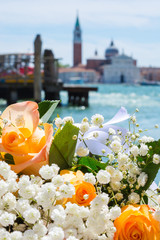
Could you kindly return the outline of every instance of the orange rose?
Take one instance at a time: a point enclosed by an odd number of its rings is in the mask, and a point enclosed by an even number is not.
[[[75,186],[75,195],[70,198],[64,200],[63,204],[64,204],[68,201],[75,203],[81,206],[85,206],[89,205],[92,200],[96,197],[96,191],[94,186],[90,183],[84,181],[84,174],[79,170],[76,172],[71,171],[67,170],[62,170],[60,173],[61,176],[62,174],[66,182],[67,181],[68,181]]]
[[[122,208],[122,212],[120,216],[115,220],[114,224],[117,230],[114,237],[114,240],[159,240],[160,238],[160,223],[154,219],[151,213],[150,212],[151,208],[147,205],[138,205],[132,206],[134,205],[129,205]]]
[[[38,127],[39,119],[38,104],[30,101],[18,103],[11,105],[5,109],[1,116],[1,120],[0,125],[2,128],[2,136],[0,140],[0,151],[4,153],[8,153],[12,155],[14,159],[15,165],[11,165],[12,170],[13,170],[17,173],[22,172],[26,174],[38,174],[39,168],[43,165],[48,163],[49,151],[52,140],[53,128],[50,124],[46,123],[44,125],[44,130]],[[11,124],[4,124],[4,120],[7,120],[11,122]]]
[[[93,185],[93,184],[87,182],[83,182],[75,186],[75,195],[73,195],[71,199],[68,199],[70,202],[78,204],[80,206],[88,206],[92,200],[96,197],[96,191],[94,186]]]

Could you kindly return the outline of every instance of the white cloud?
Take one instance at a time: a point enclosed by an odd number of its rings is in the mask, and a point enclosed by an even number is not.
[[[129,56],[132,52],[134,56],[138,61],[139,65],[157,65],[159,62],[160,50],[160,45],[155,33],[159,33],[160,23],[160,0],[154,0],[85,0],[78,1],[74,0],[15,0],[1,0],[0,13],[1,31],[1,37],[0,52],[25,52],[29,49],[33,52],[33,41],[37,32],[42,33],[43,47],[51,49],[54,51],[56,57],[62,57],[64,63],[68,63],[72,64],[72,33],[76,15],[76,11],[79,10],[80,20],[83,33],[83,58],[85,63],[86,58],[92,56],[96,47],[99,51],[100,55],[104,56],[104,51],[110,41],[109,37],[116,37],[111,33],[118,29],[119,31],[119,35],[116,40],[116,44],[119,49],[124,48],[125,51]],[[138,42],[136,30],[152,30],[155,35],[155,39],[154,43],[146,37],[142,43]],[[135,36],[129,37],[127,30],[124,36],[122,36],[122,29],[128,29],[128,27],[132,30],[134,30]],[[101,29],[100,33],[98,36],[99,29]]]

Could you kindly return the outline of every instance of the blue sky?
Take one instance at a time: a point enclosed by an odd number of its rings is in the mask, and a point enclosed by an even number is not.
[[[125,54],[132,56],[137,60],[139,66],[153,66],[160,67],[160,0],[78,0],[4,0],[0,0],[0,53],[19,52],[33,52],[33,42],[37,33],[41,34],[43,42],[43,49],[47,48],[52,50],[57,58],[62,58],[62,62],[72,64],[72,54],[73,30],[76,18],[76,14],[78,9],[82,31],[83,45],[83,63],[86,63],[86,59],[93,55],[96,48],[100,56],[104,56],[104,51],[108,46],[112,38],[120,51],[124,50]]]

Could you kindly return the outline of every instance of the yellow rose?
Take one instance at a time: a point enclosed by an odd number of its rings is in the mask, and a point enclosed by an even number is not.
[[[67,170],[62,170],[60,173],[60,175],[62,175],[65,181],[69,182],[75,186],[76,185],[83,182],[81,181],[84,181],[84,176],[83,172],[82,172],[79,170],[76,172],[71,171]]]
[[[160,238],[160,223],[154,219],[150,211],[151,210],[153,210],[147,205],[138,205],[132,206],[134,205],[129,205],[122,208],[122,212],[120,216],[115,220],[114,224],[117,230],[114,237],[114,240],[159,240]]]
[[[1,116],[0,126],[2,127],[2,136],[0,139],[0,151],[4,153],[8,153],[12,155],[14,159],[15,165],[11,165],[12,170],[13,170],[17,173],[22,172],[26,174],[37,174],[41,166],[48,163],[49,151],[50,146],[52,141],[53,128],[50,124],[46,123],[44,125],[44,130],[38,127],[39,119],[38,104],[30,101],[13,104],[7,107],[4,111]],[[7,125],[7,121],[11,123]]]

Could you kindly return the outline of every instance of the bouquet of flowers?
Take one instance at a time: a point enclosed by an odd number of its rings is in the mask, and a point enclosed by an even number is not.
[[[62,119],[57,115],[52,124],[48,122],[58,103],[57,101],[45,101],[38,104],[34,102],[28,101],[9,105],[0,116],[0,224],[0,240],[100,240],[160,240],[160,202],[159,187],[153,182],[160,167],[160,141],[155,141],[152,137],[144,136],[145,130],[139,128],[135,114],[131,116],[127,113],[126,109],[122,107],[112,119],[105,123],[102,115],[96,113],[90,120],[86,117],[79,123],[74,123],[74,119],[69,116]],[[125,120],[129,123],[127,128],[118,127],[116,124]]]

